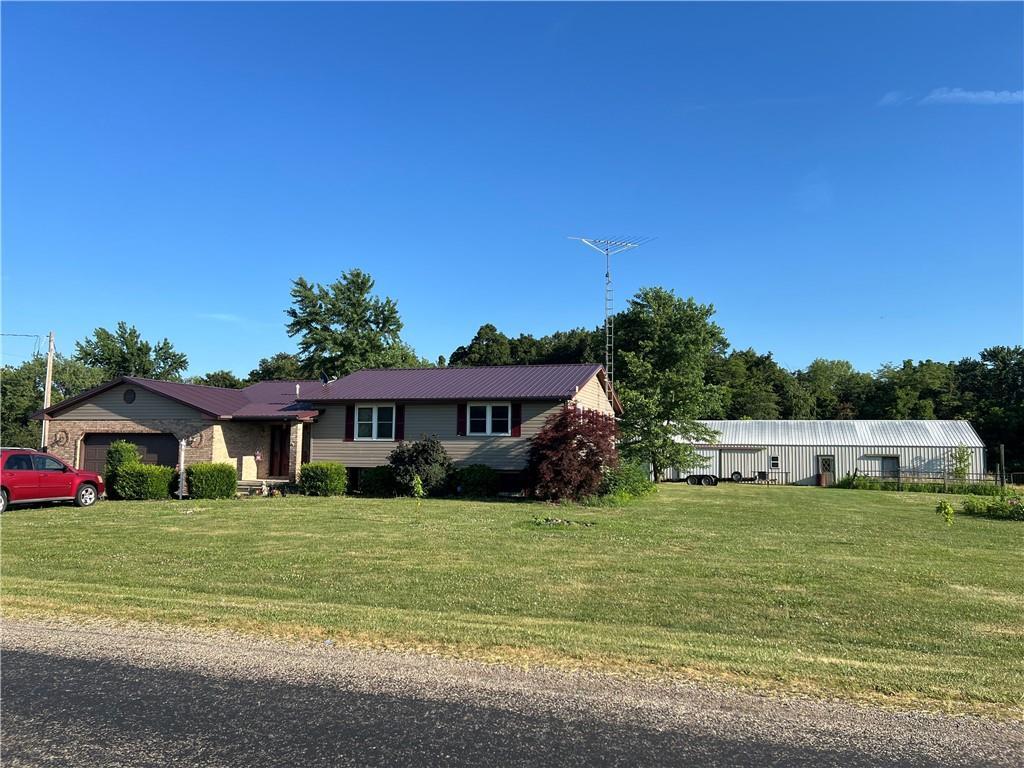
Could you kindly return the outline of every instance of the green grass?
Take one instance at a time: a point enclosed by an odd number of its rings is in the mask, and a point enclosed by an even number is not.
[[[1014,717],[1024,714],[1024,524],[960,517],[950,529],[934,511],[936,496],[807,488],[668,485],[651,499],[620,508],[555,507],[529,503],[291,498],[190,502],[103,503],[85,511],[70,507],[13,510],[2,518],[2,586],[5,611],[152,621],[437,651],[486,659],[588,667],[723,681],[765,688]],[[539,527],[534,516],[593,522],[593,526]]]

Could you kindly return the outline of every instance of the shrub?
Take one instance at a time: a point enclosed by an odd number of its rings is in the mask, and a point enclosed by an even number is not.
[[[361,469],[359,475],[359,491],[362,496],[385,498],[397,496],[397,491],[395,478],[392,468],[387,465],[377,467]]]
[[[606,472],[599,490],[600,495],[612,497],[621,500],[630,500],[644,497],[656,491],[656,485],[650,478],[649,472],[646,467],[636,463],[625,463]]]
[[[418,501],[425,497],[426,493],[421,479],[418,475],[414,475],[412,484],[411,495]]]
[[[232,498],[236,495],[237,483],[237,477],[235,467],[227,463],[196,463],[186,467],[187,490],[191,499],[221,499]]]
[[[403,495],[413,495],[414,479],[418,474],[426,494],[435,495],[443,493],[447,487],[452,470],[452,463],[450,458],[439,439],[435,435],[415,442],[402,442],[389,454],[389,463],[394,474],[397,492]]]
[[[944,499],[939,501],[935,509],[936,513],[943,515],[947,527],[952,526],[954,521],[954,509],[951,503]]]
[[[548,417],[543,427],[531,441],[528,474],[533,493],[539,497],[555,500],[578,500],[595,495],[601,486],[606,471],[618,465],[615,418],[593,410],[580,408],[573,402],[568,402],[562,409]]]
[[[1024,521],[1024,499],[1019,495],[1015,493],[995,498],[971,496],[965,498],[962,505],[962,514],[1006,520]]]
[[[111,442],[106,453],[106,460],[104,472],[104,476],[108,497],[115,499],[121,498],[116,491],[116,477],[119,469],[128,466],[136,466],[141,464],[137,446],[130,442],[122,440]]]
[[[336,496],[344,494],[347,486],[347,472],[345,466],[339,463],[331,462],[313,462],[302,466],[299,482],[300,489],[303,494],[311,496]]]
[[[456,493],[463,496],[482,498],[496,496],[500,487],[500,477],[497,471],[487,465],[479,464],[474,464],[456,469],[453,475],[452,484]]]
[[[127,500],[147,500],[166,499],[171,495],[176,473],[174,468],[161,466],[139,464],[122,464],[114,475],[113,486],[117,498]]]

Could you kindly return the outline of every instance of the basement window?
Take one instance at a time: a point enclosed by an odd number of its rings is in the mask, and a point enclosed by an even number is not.
[[[506,403],[487,404],[483,403],[468,404],[468,435],[510,435],[510,404]]]
[[[356,427],[355,440],[393,440],[394,434],[394,405],[361,405],[356,408]]]

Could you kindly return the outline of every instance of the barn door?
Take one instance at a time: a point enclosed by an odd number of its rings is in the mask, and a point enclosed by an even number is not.
[[[829,486],[833,485],[835,478],[835,459],[834,455],[818,455],[817,459],[818,467],[818,477],[819,485],[825,486]]]

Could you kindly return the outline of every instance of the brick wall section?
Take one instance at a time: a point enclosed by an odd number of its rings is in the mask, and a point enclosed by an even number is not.
[[[238,480],[252,480],[265,478],[269,467],[270,447],[270,425],[263,423],[229,422],[213,425],[213,437],[212,461],[232,464],[235,468]],[[258,450],[261,455],[261,461],[257,463],[255,456]]]
[[[291,482],[298,482],[300,470],[302,452],[304,424],[300,422],[293,422],[290,427],[289,440],[289,478]]]
[[[49,426],[48,451],[75,467],[80,467],[82,456],[82,441],[85,434],[104,433],[120,433],[141,434],[164,433],[173,434],[177,439],[192,438],[194,444],[186,449],[186,463],[212,461],[215,425],[209,420],[197,418],[193,419],[162,419],[133,421],[121,420],[74,420],[52,419]]]

